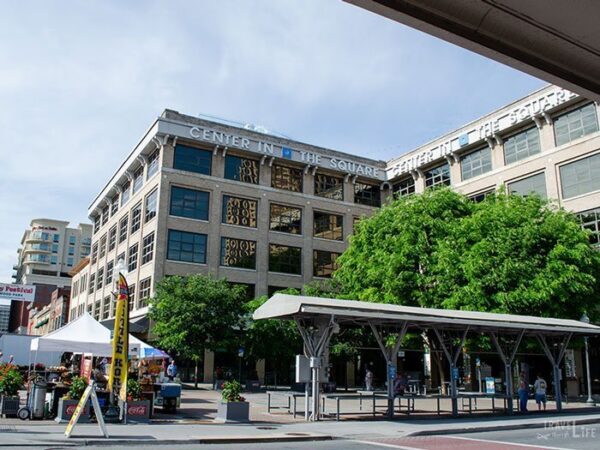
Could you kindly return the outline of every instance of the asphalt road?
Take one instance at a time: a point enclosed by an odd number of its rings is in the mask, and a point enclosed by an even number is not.
[[[290,442],[286,443],[279,442],[250,444],[204,445],[190,444],[176,445],[157,445],[147,446],[135,445],[127,446],[127,450],[165,450],[169,449],[188,450],[201,448],[212,450],[290,450],[294,449],[309,450],[347,450],[394,448],[408,450],[529,450],[560,449],[585,450],[600,450],[600,425],[580,425],[575,427],[571,424],[556,422],[542,428],[433,436],[428,436],[377,438],[367,438],[360,440],[345,440]],[[98,450],[121,449],[122,446],[103,446],[89,446],[84,448]],[[54,450],[76,448],[72,445],[45,447]],[[31,447],[39,450],[41,447]]]

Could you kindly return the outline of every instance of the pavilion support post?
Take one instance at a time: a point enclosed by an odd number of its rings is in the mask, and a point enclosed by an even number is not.
[[[505,366],[505,392],[507,404],[507,410],[509,415],[512,415],[514,411],[512,375],[512,366],[518,349],[523,337],[525,330],[521,330],[517,337],[512,349],[507,352],[505,352],[501,345],[497,335],[495,332],[490,333],[494,345]]]
[[[311,370],[311,374],[312,410],[308,420],[312,421],[316,421],[320,420],[320,379],[323,361],[323,356],[329,345],[330,340],[333,335],[340,327],[335,323],[333,315],[329,320],[316,320],[307,325],[301,320],[296,318],[296,323],[299,331],[303,339]]]
[[[572,336],[572,333],[568,333],[561,341],[558,345],[556,352],[553,352],[544,335],[537,335],[537,338],[543,350],[553,367],[553,379],[556,407],[558,411],[562,410],[561,376],[561,370],[560,366],[566,350]]]
[[[397,335],[393,346],[391,347],[386,346],[383,338],[383,334],[373,323],[369,322],[369,324],[374,335],[382,352],[386,362],[387,395],[388,410],[387,414],[389,418],[393,418],[394,414],[394,398],[395,394],[394,389],[394,376],[392,368],[393,366],[395,370],[397,355],[401,345],[401,343],[406,334],[408,323],[403,321],[399,332]]]
[[[444,341],[443,331],[441,332],[437,328],[433,328],[442,349],[448,361],[450,368],[450,380],[451,378],[450,387],[451,394],[452,414],[454,416],[458,416],[458,400],[457,371],[458,373],[457,363],[469,329],[468,325],[456,343],[452,342],[456,337],[451,336],[447,343]]]

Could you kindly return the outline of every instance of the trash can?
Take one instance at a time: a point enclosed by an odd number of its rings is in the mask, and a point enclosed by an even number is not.
[[[38,379],[33,383],[32,398],[32,406],[31,417],[34,419],[43,419],[45,415],[45,402],[47,390],[47,383],[42,379]]]

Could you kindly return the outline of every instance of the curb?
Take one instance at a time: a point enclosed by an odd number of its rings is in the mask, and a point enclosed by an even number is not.
[[[441,429],[416,431],[406,433],[405,436],[430,436],[448,434],[458,434],[475,433],[497,431],[505,431],[526,429],[533,428],[544,428],[549,423],[561,423],[560,419],[555,420],[548,420],[544,422],[538,422],[522,424],[517,424],[495,425],[475,427]],[[598,418],[593,418],[577,420],[578,419],[568,420],[566,419],[561,422],[568,422],[574,425],[587,425],[600,423],[600,417]]]

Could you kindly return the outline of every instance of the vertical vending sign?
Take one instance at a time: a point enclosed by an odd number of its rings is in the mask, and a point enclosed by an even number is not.
[[[112,400],[113,399],[119,398],[126,403],[126,391],[128,368],[128,349],[129,345],[128,338],[128,313],[129,295],[127,283],[123,275],[119,272],[118,287],[118,291],[116,303],[112,355],[112,360],[109,377],[108,385]]]

